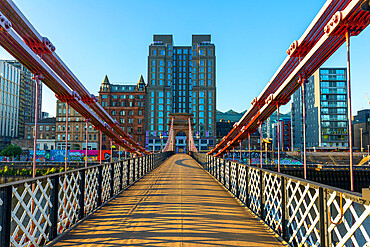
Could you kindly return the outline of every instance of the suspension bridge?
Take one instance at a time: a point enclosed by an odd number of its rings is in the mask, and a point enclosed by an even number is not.
[[[88,91],[57,54],[54,45],[45,37],[41,36],[11,0],[0,0],[0,45],[34,74],[37,86],[42,82],[54,92],[57,98],[65,103],[75,109],[100,132],[100,139],[105,135],[120,148],[134,155],[128,159],[119,157],[118,162],[102,163],[73,170],[41,177],[35,177],[35,156],[33,162],[33,178],[0,185],[0,246],[41,246],[45,245],[66,246],[84,245],[173,246],[370,246],[370,195],[353,192],[353,163],[351,158],[348,178],[351,182],[352,191],[347,191],[306,180],[307,176],[306,158],[304,158],[304,179],[281,174],[279,161],[277,172],[264,169],[262,161],[259,167],[224,159],[223,155],[240,144],[243,139],[249,138],[276,109],[288,102],[292,93],[301,87],[304,93],[306,79],[325,62],[342,44],[346,43],[348,58],[348,112],[351,117],[350,50],[350,38],[360,34],[370,23],[369,1],[357,0],[330,0],[326,2],[302,36],[291,44],[287,52],[288,56],[258,97],[253,99],[252,105],[227,136],[207,154],[198,153],[193,138],[191,115],[175,114],[171,116],[168,140],[161,153],[153,154],[135,142],[97,102],[96,97]],[[187,132],[189,154],[174,154],[176,131]],[[350,122],[348,136],[352,135]],[[350,153],[352,158],[352,143],[350,143]],[[69,167],[66,159],[65,170]]]

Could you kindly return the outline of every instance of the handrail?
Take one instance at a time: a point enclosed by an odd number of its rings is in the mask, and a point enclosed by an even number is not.
[[[174,152],[164,152],[162,153],[154,154],[121,160],[116,162],[100,164],[72,170],[4,184],[0,184],[0,219],[1,223],[0,232],[0,246],[7,246],[38,246],[48,244],[60,237],[82,220],[86,218],[141,178],[164,162]]]
[[[209,155],[191,152],[191,156],[212,176],[217,180],[257,216],[263,220],[271,229],[291,245],[296,246],[308,245],[313,246],[364,246],[369,243],[370,229],[368,225],[370,221],[370,200],[362,197],[360,193],[353,192],[329,186],[277,172],[232,161]],[[340,208],[340,219],[336,222],[332,222],[330,214],[333,208]],[[346,201],[345,207],[343,203],[343,197]]]

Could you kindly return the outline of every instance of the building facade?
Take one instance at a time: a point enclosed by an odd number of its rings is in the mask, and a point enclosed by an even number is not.
[[[356,116],[354,116],[353,125],[353,144],[355,149],[361,151],[367,151],[370,147],[370,109],[366,109],[358,111]]]
[[[69,107],[69,114],[68,122],[69,120],[68,129],[68,136],[66,136],[66,103],[62,102],[58,100],[56,110],[56,129],[55,133],[56,145],[56,149],[61,150],[65,150],[65,146],[66,138],[68,138],[68,150],[84,150],[86,147],[86,123],[84,117],[71,107]],[[89,122],[88,129],[88,150],[98,150],[99,133]]]
[[[15,60],[8,60],[7,62],[20,70],[20,77],[19,100],[19,121],[18,128],[19,138],[24,138],[26,124],[35,121],[36,101],[36,83],[33,78],[33,74],[24,66],[19,62]],[[42,118],[41,114],[42,96],[42,83],[40,83],[39,90],[39,103],[38,101],[39,112],[38,119]]]
[[[348,149],[348,124],[347,105],[346,68],[320,68],[307,80],[306,87],[306,143],[308,149]],[[292,114],[293,138],[293,145],[295,149],[303,149],[302,101],[302,92],[299,88],[293,95],[293,100],[291,112]]]
[[[0,115],[0,148],[2,149],[6,147],[6,145],[10,144],[12,139],[17,138],[19,134],[19,98],[20,92],[21,70],[3,60],[0,60],[0,98],[1,96],[0,106],[1,110]]]
[[[146,132],[146,147],[150,150],[160,150],[160,136],[168,136],[170,120],[169,113],[189,113],[193,114],[194,129],[193,132],[194,136],[200,136],[200,140],[197,145],[204,145],[203,150],[213,148],[215,141],[216,113],[216,67],[215,46],[211,42],[211,35],[192,35],[192,42],[191,46],[174,46],[172,35],[153,35],[153,43],[149,46],[147,91]]]
[[[285,117],[279,118],[279,134],[280,150],[289,151],[291,150],[291,119],[288,115],[288,117]],[[272,134],[273,146],[274,150],[276,150],[278,146],[277,137],[277,130],[278,126],[277,119],[272,125]]]
[[[111,115],[113,119],[117,120],[120,126],[127,134],[131,135],[134,140],[144,147],[145,143],[145,109],[146,87],[143,77],[141,76],[137,84],[132,83],[128,84],[111,84],[107,76],[106,76],[100,88],[99,95],[99,102],[107,112]],[[110,148],[110,141],[103,136],[103,147]]]
[[[56,122],[56,118],[46,118],[38,121],[37,147],[36,145],[37,150],[52,150],[56,149],[55,138]],[[24,136],[26,137],[23,139],[19,139],[19,142],[17,144],[23,149],[33,150],[34,140],[34,123],[30,122],[32,123],[26,123]]]

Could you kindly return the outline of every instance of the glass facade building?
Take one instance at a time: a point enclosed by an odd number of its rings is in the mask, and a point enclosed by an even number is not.
[[[211,35],[192,35],[192,46],[174,46],[172,35],[153,35],[153,44],[149,45],[148,68],[147,104],[146,119],[146,147],[150,150],[160,150],[161,146],[166,142],[166,139],[161,140],[157,139],[161,136],[167,137],[169,129],[169,113],[189,113],[193,114],[194,127],[193,134],[198,137],[199,141],[195,141],[197,146],[204,150],[213,148],[215,140],[216,104],[216,97],[215,46],[211,42]]]
[[[319,68],[308,80],[306,84],[306,134],[307,148],[312,149],[347,149],[349,145],[348,140],[347,93],[346,79],[347,72],[346,68]],[[297,90],[293,95],[292,112],[292,116],[294,148],[302,150],[303,131],[302,120],[302,90]]]

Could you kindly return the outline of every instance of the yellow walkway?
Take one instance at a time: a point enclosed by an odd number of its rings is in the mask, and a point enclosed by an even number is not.
[[[101,209],[68,234],[54,246],[278,246],[282,245],[263,225],[242,207],[218,184],[188,155],[178,154],[173,156],[162,165]]]

